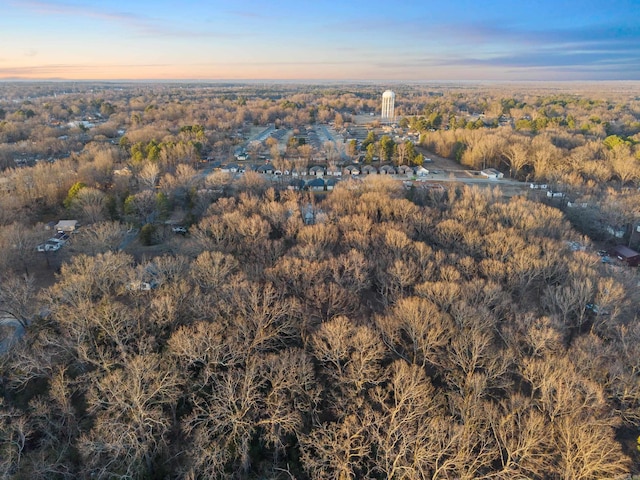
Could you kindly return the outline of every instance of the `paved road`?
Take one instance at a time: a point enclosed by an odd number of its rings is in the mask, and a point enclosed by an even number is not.
[[[456,177],[458,176],[451,177],[448,171],[441,171],[444,173],[434,174],[429,174],[424,177],[419,177],[427,179],[424,181],[436,181],[457,182],[471,184],[489,184],[499,186],[520,186],[523,188],[529,188],[529,183],[514,180],[496,179],[491,179],[484,177]]]
[[[326,141],[333,143],[335,148],[341,155],[341,159],[344,161],[350,160],[343,147],[344,141],[342,136],[329,129],[326,125],[321,124],[316,126],[316,131],[321,139],[323,146]]]

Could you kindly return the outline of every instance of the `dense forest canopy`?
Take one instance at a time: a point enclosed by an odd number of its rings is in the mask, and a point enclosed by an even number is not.
[[[634,84],[599,90],[592,84],[568,88],[539,86],[397,85],[397,132],[386,132],[373,116],[357,141],[339,152],[327,142],[316,152],[304,139],[310,125],[330,125],[337,131],[355,128],[356,120],[379,112],[380,88],[372,85],[16,84],[3,84],[0,94],[0,333],[0,473],[5,478],[53,478],[510,479],[629,479],[640,473],[640,334],[637,269],[599,258],[595,251],[623,242],[634,247],[640,211],[639,179],[640,94]],[[390,174],[340,180],[330,193],[294,189],[278,178],[247,169],[241,176],[222,171],[219,164],[235,162],[247,139],[268,126],[291,133],[295,141],[273,138],[246,145],[250,156],[284,168],[337,163],[339,158],[399,166],[426,155],[459,163],[459,169],[495,167],[527,187],[507,196],[500,182],[478,187],[449,179],[426,188]],[[44,225],[64,218],[80,220],[80,228],[53,251],[36,251],[53,234]],[[528,182],[559,190],[580,208],[533,193]],[[625,227],[621,241],[604,227]],[[399,132],[419,140],[395,140],[392,135]]]

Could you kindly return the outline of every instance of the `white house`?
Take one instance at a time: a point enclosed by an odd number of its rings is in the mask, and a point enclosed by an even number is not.
[[[490,179],[500,179],[504,177],[504,174],[496,169],[492,168],[488,168],[483,170],[479,173],[484,176]]]
[[[426,176],[429,172],[430,171],[422,166],[417,166],[416,168],[415,166],[414,172],[416,176],[421,177]]]

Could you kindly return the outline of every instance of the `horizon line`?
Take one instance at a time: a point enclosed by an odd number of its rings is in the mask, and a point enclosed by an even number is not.
[[[566,84],[571,83],[640,83],[640,79],[555,79],[551,80],[531,79],[501,79],[441,79],[437,80],[395,79],[334,79],[312,78],[291,79],[283,78],[239,78],[235,79],[195,78],[124,78],[114,79],[96,78],[88,79],[57,77],[34,78],[26,77],[0,77],[0,82],[69,82],[88,83],[95,82],[114,83],[121,82],[142,83],[146,82],[161,83],[252,83],[260,82],[277,83],[308,83],[312,82],[325,83],[369,83],[376,84],[381,83],[406,84],[451,83],[560,83]]]

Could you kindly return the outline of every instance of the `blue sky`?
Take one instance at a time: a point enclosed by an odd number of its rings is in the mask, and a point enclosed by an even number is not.
[[[578,1],[557,0],[395,1],[362,0],[180,1],[0,0],[0,78],[140,79],[253,79],[442,81],[447,80],[640,80],[640,0]]]

